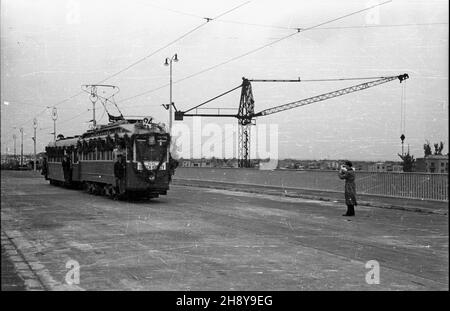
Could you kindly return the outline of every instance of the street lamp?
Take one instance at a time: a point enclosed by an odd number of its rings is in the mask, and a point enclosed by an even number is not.
[[[37,120],[35,117],[33,120],[34,135],[32,139],[33,139],[34,143],[34,171],[36,171],[37,167],[36,161],[37,163],[36,150],[36,131],[38,124]]]
[[[170,66],[170,90],[169,109],[169,132],[171,135],[172,129],[172,108],[173,104],[172,99],[172,63],[173,61],[177,62],[178,60],[177,54],[174,54],[171,58],[167,57],[165,60],[165,61],[164,65],[169,66]]]
[[[16,134],[13,134],[14,146],[14,161],[16,161],[16,138],[17,138]]]
[[[21,155],[20,166],[23,166],[23,127],[20,128],[21,136]]]
[[[54,137],[54,141],[56,141],[56,121],[58,117],[57,112],[57,108],[54,106],[53,105],[52,112],[52,116],[51,114],[54,124],[54,131],[53,133]],[[49,106],[48,108],[50,108]]]

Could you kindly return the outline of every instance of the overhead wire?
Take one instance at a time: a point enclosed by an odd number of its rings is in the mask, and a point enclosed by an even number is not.
[[[91,110],[88,109],[86,110],[84,110],[80,113],[67,119],[61,120],[58,122],[63,123],[69,122],[79,117],[84,114],[85,114]],[[53,128],[51,127],[53,126],[48,126],[50,127],[40,128],[38,132],[41,131],[49,129]]]
[[[394,24],[386,24],[360,25],[345,26],[327,27],[323,27],[317,28],[314,30],[337,29],[357,29],[378,28],[399,27],[421,26],[445,25],[446,25],[450,24],[447,22],[435,22],[431,23],[416,23]]]
[[[318,27],[325,24],[325,23],[302,29],[300,28],[287,27],[243,22],[227,20],[216,20],[220,22],[254,26],[268,27],[272,28],[292,30],[296,29],[304,31],[309,30],[332,29],[344,29],[367,28],[392,27],[415,26],[440,25],[448,25],[448,22],[426,23],[395,24],[385,25],[372,25],[352,26]],[[221,14],[212,19],[209,19],[204,23],[198,26],[169,43],[163,47],[145,56],[139,60],[98,82],[97,84],[101,83],[131,68],[165,48],[185,37],[210,21],[218,18],[246,4],[251,1],[248,1]],[[154,5],[155,4],[149,4],[152,6],[179,14],[199,18],[206,19],[206,18],[199,15],[184,12]],[[168,83],[154,89],[124,99],[119,102],[121,102],[141,96],[168,86]],[[326,23],[332,22],[337,20],[372,8],[393,1],[391,0],[373,6],[327,22]],[[56,103],[54,107],[58,106],[82,94],[81,91],[73,95]],[[184,78],[188,79],[202,73],[213,69],[226,63],[224,62],[200,72]],[[274,44],[291,36],[289,35],[273,42],[271,45]],[[38,113],[35,117],[41,115],[46,109]],[[31,119],[18,126],[19,127],[31,121]],[[175,83],[183,81],[183,78],[174,82]],[[328,80],[316,80],[319,81],[335,81],[330,79]],[[315,80],[303,80],[303,82],[309,82]],[[256,52],[257,50],[249,51],[252,53]],[[243,57],[249,55],[247,54],[240,56]],[[227,62],[235,60],[236,59],[231,59]]]
[[[162,47],[145,56],[122,69],[110,75],[95,84],[100,84],[116,76],[140,63],[159,52],[164,49],[172,45],[205,25],[211,21],[219,18],[251,2],[253,0],[249,0],[236,6],[226,11],[221,13],[213,18],[206,18],[206,21],[200,25],[183,34]],[[56,107],[84,93],[80,91],[54,104],[52,107]],[[40,115],[45,112],[48,108],[40,112],[30,119],[18,126],[19,127],[31,121],[36,117]]]
[[[192,33],[209,23],[209,21],[217,19],[251,2],[251,0],[245,2],[226,11],[220,14],[213,18],[208,18],[206,21],[192,29],[175,39],[160,48],[141,58],[129,65],[113,74],[112,74],[100,81],[95,84],[99,84],[104,82],[118,75],[123,72],[128,70],[138,64],[144,61],[157,53],[179,41],[187,36]]]
[[[423,26],[442,25],[447,25],[450,23],[446,22],[420,23],[390,24],[360,25],[328,27],[306,28],[305,29],[299,28],[280,26],[262,24],[241,22],[228,20],[215,20],[218,22],[254,26],[290,30],[297,30],[299,29],[303,31],[310,30],[352,29],[382,28],[395,27]],[[97,85],[127,70],[167,47],[171,45],[169,44],[164,47],[155,51],[150,55],[147,56],[143,59],[132,64],[110,76],[98,82]],[[205,19],[205,18],[199,15],[191,14],[167,8],[157,7],[180,14]],[[53,106],[57,106],[83,93],[79,92],[61,101]],[[185,34],[181,37],[173,41],[172,44],[180,40],[200,27],[198,26],[191,31]],[[141,93],[130,98],[126,98],[119,102],[146,95]],[[155,91],[168,86],[170,84],[166,84],[151,90],[151,92]],[[391,0],[374,6],[376,6],[391,2]],[[203,26],[210,21],[209,20],[200,25]],[[180,82],[181,81],[176,81],[173,83]],[[366,9],[373,8],[370,7]],[[213,18],[217,19],[218,17]]]
[[[323,22],[306,28],[300,28],[295,32],[263,45],[239,55],[199,71],[172,82],[174,84],[178,83],[202,74],[229,63],[237,60],[244,57],[257,52],[263,49],[273,45],[277,43],[292,37],[300,33],[320,27],[320,26],[328,24],[360,13],[386,4],[392,2],[392,0],[389,0],[357,11],[355,11]],[[119,103],[123,102],[145,95],[166,87],[170,85],[170,82],[160,86],[137,94],[123,99],[117,102]]]
[[[104,107],[103,110],[103,112],[101,116],[98,121],[98,122],[102,121],[102,120],[105,115],[106,111],[106,107]]]
[[[265,24],[249,23],[236,21],[228,20],[220,19],[222,20],[217,20],[217,22],[244,25],[256,26],[260,27],[273,28],[289,30],[295,29],[296,28],[282,26],[270,25]],[[147,2],[146,4],[153,7],[163,10],[164,10],[178,14],[195,18],[206,19],[204,18],[206,17],[195,14],[178,10],[173,9],[156,5],[150,2],[150,3]]]
[[[75,119],[88,112],[89,112],[89,110],[85,110],[80,113],[70,118],[59,121],[59,122],[66,123]],[[47,126],[49,127],[38,128],[40,129],[36,130],[36,133],[40,133],[45,130],[51,129],[54,127],[52,126]],[[7,145],[14,139],[12,138],[10,138],[3,143]],[[14,128],[16,128],[15,126]]]
[[[433,22],[431,23],[416,23],[394,24],[387,24],[383,25],[381,24],[359,25],[344,26],[330,27],[320,27],[315,30],[324,29],[347,29],[370,28],[397,27],[419,26],[442,25],[448,25],[448,22]],[[291,30],[297,30],[297,27],[293,27],[274,25],[265,24],[257,23],[250,23],[246,22],[223,19],[219,20],[216,21],[222,23],[227,23],[232,24],[252,26],[270,28],[276,29]],[[190,17],[204,19],[205,17],[195,14],[160,6],[155,4],[146,2],[147,5],[163,10]]]
[[[388,24],[384,25],[380,24],[372,25],[343,26],[311,28],[307,30],[343,29],[362,29],[373,28],[396,27],[419,26],[448,25],[448,22],[435,22],[433,23],[416,23],[394,24]],[[280,29],[291,30],[295,30],[299,28],[281,26],[243,22],[221,19],[216,21],[218,22],[263,27]],[[98,82],[98,84],[103,82],[127,70],[153,55],[152,53],[132,64],[121,70]],[[150,6],[180,14],[197,18],[205,19],[205,17],[198,15],[158,6],[153,4],[149,4]],[[79,92],[71,96],[56,103],[54,107],[58,106],[82,94],[82,92]],[[191,33],[200,27],[195,27],[192,31],[185,34],[177,40],[174,40],[175,42]],[[140,94],[127,98],[121,101],[136,98],[148,93]],[[168,86],[166,84],[150,91],[155,91]],[[19,127],[33,120],[31,119],[15,127]],[[34,105],[26,103],[15,102],[23,105],[34,106]],[[36,117],[42,114],[45,110],[35,115]],[[335,81],[330,79],[328,80],[316,80],[319,81]],[[202,26],[209,22],[209,19],[203,24],[199,26]],[[314,80],[303,80],[303,82],[309,82]],[[163,49],[163,48],[157,50],[153,53],[156,53]],[[168,47],[171,44],[169,44],[164,47]],[[303,29],[304,32],[307,29]]]
[[[13,128],[19,128],[23,126],[28,123],[32,122],[34,118],[35,118],[42,114],[48,110],[48,107],[46,107],[33,117],[24,122],[19,124],[19,125],[14,126]]]

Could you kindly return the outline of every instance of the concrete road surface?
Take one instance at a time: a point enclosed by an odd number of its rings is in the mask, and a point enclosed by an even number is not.
[[[35,278],[45,289],[68,290],[448,290],[448,216],[369,207],[357,207],[355,218],[342,217],[345,208],[339,203],[182,186],[173,186],[167,196],[147,202],[123,202],[50,185],[38,175],[31,172],[1,171],[1,217],[2,233],[17,249],[24,261],[15,264],[30,267],[32,271],[21,278]],[[379,284],[367,284],[366,276],[376,276],[376,268],[365,267],[370,259],[379,262]]]

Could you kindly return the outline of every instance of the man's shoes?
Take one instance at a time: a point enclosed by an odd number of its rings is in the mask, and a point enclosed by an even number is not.
[[[341,215],[343,216],[355,216],[355,214],[351,214],[346,213],[346,214]]]

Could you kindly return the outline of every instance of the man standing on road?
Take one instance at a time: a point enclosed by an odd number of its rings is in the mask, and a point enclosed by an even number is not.
[[[355,211],[353,207],[357,205],[356,196],[355,171],[355,170],[352,166],[352,161],[346,161],[339,171],[338,176],[341,179],[345,179],[345,199],[347,207],[347,212],[342,216],[355,216]]]
[[[172,158],[171,153],[169,153],[169,183],[172,179],[173,174],[174,176],[175,170],[178,166],[178,161]]]
[[[63,170],[64,178],[66,186],[70,185],[71,184],[72,166],[71,160],[69,155],[66,154],[62,162],[62,166]]]
[[[43,159],[42,167],[41,172],[41,176],[42,174],[45,178],[46,181],[48,178],[48,167],[47,156],[44,156]]]
[[[125,171],[126,167],[125,166],[125,162],[122,154],[118,152],[117,156],[117,160],[114,165],[114,175],[116,183],[116,193],[120,196],[124,194],[125,190]]]

